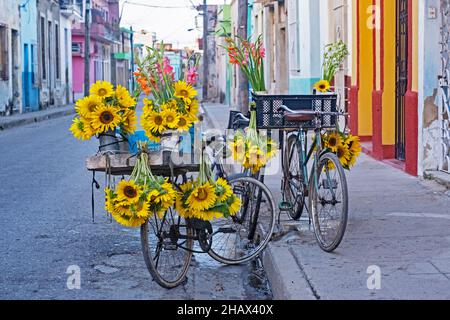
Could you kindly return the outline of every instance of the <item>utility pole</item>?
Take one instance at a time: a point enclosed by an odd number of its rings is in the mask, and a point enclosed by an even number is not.
[[[132,26],[130,28],[131,35],[130,36],[131,55],[131,90],[133,93],[135,89],[134,66],[134,32]]]
[[[241,112],[246,113],[248,112],[249,102],[249,83],[244,74],[241,70],[238,70],[238,99],[237,99],[239,107],[238,107]],[[241,38],[246,39],[248,38],[248,0],[238,0],[238,28],[237,33]]]
[[[208,71],[209,73],[208,66],[208,40],[209,26],[208,15],[207,0],[203,0],[203,101],[207,100],[208,94]]]
[[[84,95],[87,96],[89,95],[90,83],[90,11],[91,7],[90,0],[86,0],[85,21],[85,50],[84,64],[85,68],[84,73]]]

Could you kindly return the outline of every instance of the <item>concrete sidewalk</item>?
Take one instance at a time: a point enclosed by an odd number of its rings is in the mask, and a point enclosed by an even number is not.
[[[275,299],[450,299],[450,198],[446,192],[446,188],[434,182],[422,180],[408,175],[401,171],[362,155],[356,167],[347,175],[350,199],[349,224],[342,244],[332,255],[321,251],[315,241],[313,233],[307,220],[293,223],[287,220],[287,216],[282,215],[282,227],[287,231],[283,237],[270,243],[263,255],[264,266],[270,282]],[[229,108],[221,105],[211,105],[205,104],[204,109],[213,128],[223,128],[227,125]],[[280,200],[280,174],[266,177],[266,183],[275,195],[276,201]],[[380,272],[380,289],[374,289],[371,285],[378,271]]]
[[[20,114],[9,116],[0,116],[0,131],[24,125],[47,120],[61,117],[73,114],[75,114],[75,109],[73,104],[64,106],[52,108],[40,111]]]

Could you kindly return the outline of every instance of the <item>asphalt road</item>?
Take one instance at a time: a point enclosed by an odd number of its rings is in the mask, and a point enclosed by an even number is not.
[[[270,295],[250,283],[256,283],[252,266],[248,265],[235,267],[222,266],[204,255],[196,255],[185,285],[169,291],[161,288],[153,281],[145,266],[140,247],[139,230],[124,228],[115,223],[111,223],[103,210],[103,175],[97,178],[102,183],[101,190],[96,192],[96,221],[92,222],[90,210],[90,192],[92,175],[86,171],[84,163],[86,157],[96,152],[98,141],[80,142],[74,139],[68,129],[71,122],[71,117],[64,117],[0,132],[0,193],[1,197],[0,214],[0,299],[267,299]],[[80,270],[80,289],[69,289],[67,283],[70,270]]]

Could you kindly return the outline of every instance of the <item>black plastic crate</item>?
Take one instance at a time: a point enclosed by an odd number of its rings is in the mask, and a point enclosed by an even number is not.
[[[326,112],[337,112],[337,94],[298,95],[259,95],[252,92],[253,100],[256,104],[257,118],[257,125],[258,129],[299,129],[299,123],[285,121],[284,116],[285,112],[283,110],[279,111],[280,107],[283,105],[293,110],[312,110]],[[336,126],[337,116],[331,115],[325,115],[321,117],[322,127],[325,128],[332,128]],[[314,121],[303,123],[303,127],[309,129],[315,128]]]

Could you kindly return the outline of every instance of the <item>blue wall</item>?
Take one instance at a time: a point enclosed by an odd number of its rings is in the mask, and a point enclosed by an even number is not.
[[[37,69],[38,54],[37,13],[37,0],[21,0],[20,6],[21,24],[21,39],[22,61],[22,99],[23,111],[37,111],[39,108],[39,92],[37,86],[34,85],[38,70]]]

